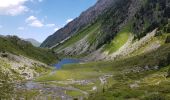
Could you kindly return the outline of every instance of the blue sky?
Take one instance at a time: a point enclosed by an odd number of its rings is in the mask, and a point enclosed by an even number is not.
[[[95,4],[97,0],[0,0],[0,34],[3,35],[16,35],[22,38],[33,38],[41,42],[56,31],[57,30],[65,25],[70,21],[75,18],[79,16],[82,11],[84,11],[91,6]]]

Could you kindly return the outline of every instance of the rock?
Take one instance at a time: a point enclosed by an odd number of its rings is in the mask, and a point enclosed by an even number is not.
[[[132,88],[138,88],[140,86],[136,83],[132,84],[130,84],[130,88],[134,89]]]
[[[1,57],[6,58],[8,57],[8,54],[4,53],[3,54],[2,52]]]
[[[157,70],[159,69],[159,66],[155,66],[154,69]]]
[[[93,88],[92,86],[92,91],[97,91],[97,87],[95,85]]]
[[[4,54],[5,53],[0,53],[1,56],[0,57],[1,67],[2,65],[1,70],[5,71],[4,72],[4,73],[8,73],[9,77],[10,75],[12,80],[13,79],[16,77],[19,77],[23,79],[32,79],[34,77],[39,76],[40,73],[42,73],[37,71],[38,68],[43,68],[41,69],[47,68],[47,65],[42,63],[38,61],[33,60],[26,57],[19,55],[15,55],[7,52]],[[2,56],[3,54],[3,58]]]
[[[145,70],[149,70],[150,69],[149,66],[145,66],[145,68],[144,66]]]

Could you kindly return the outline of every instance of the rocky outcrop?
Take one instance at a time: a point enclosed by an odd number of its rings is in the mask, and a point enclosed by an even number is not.
[[[102,60],[112,60],[124,57],[129,55],[135,52],[139,49],[146,46],[146,47],[141,53],[144,53],[152,51],[157,49],[161,46],[161,42],[159,41],[150,42],[153,38],[155,35],[157,30],[156,29],[154,30],[146,35],[146,36],[142,38],[138,41],[133,42],[135,41],[133,41],[134,37],[135,36],[131,35],[126,43],[118,50],[117,51],[110,54],[107,51],[103,52],[102,53],[103,49],[104,48],[101,48],[98,50],[92,53],[88,56],[84,58],[82,58],[86,61]],[[147,46],[145,45],[149,45]]]
[[[55,51],[58,53],[63,53],[67,55],[80,55],[84,53],[88,50],[89,46],[90,46],[87,40],[88,36],[88,35],[84,37],[84,38],[77,42],[63,49]]]
[[[29,79],[31,79],[40,75],[40,73],[45,72],[49,70],[49,67],[45,64],[41,63],[41,62],[30,59],[26,57],[20,55],[16,55],[6,52],[1,52],[0,55],[0,69],[4,74],[8,74],[12,80]]]

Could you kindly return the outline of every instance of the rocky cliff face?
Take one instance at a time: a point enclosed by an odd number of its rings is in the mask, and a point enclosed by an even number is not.
[[[77,31],[86,26],[92,23],[102,14],[109,8],[111,7],[111,5],[117,0],[98,0],[98,1],[95,5],[91,7],[80,15],[79,17],[75,19],[71,22],[69,23],[63,28],[59,30],[52,35],[47,38],[41,45],[41,47],[51,47],[57,44],[58,43],[59,43],[68,37],[74,35]]]

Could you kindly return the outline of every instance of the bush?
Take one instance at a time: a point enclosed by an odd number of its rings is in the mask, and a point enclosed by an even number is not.
[[[144,98],[144,100],[166,100],[165,96],[160,94],[153,94],[151,95],[150,95]]]
[[[169,78],[170,76],[170,67],[167,73],[167,77]]]
[[[170,37],[169,35],[166,39],[165,43],[170,43]]]
[[[10,81],[8,74],[5,74],[0,71],[0,100],[10,100],[11,96],[12,98],[13,90],[13,85]]]

